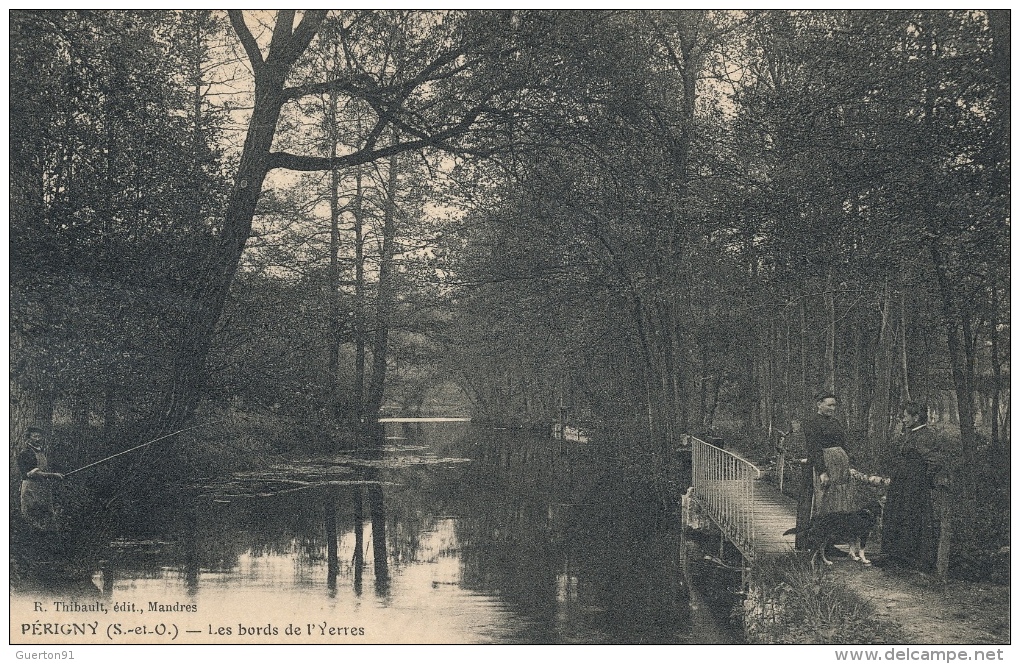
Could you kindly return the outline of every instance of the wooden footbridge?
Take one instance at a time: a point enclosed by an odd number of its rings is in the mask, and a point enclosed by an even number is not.
[[[793,552],[794,536],[782,534],[796,525],[797,502],[782,494],[774,484],[763,481],[761,471],[752,463],[733,453],[692,437],[692,488],[688,494],[691,507],[714,524],[725,539],[732,543],[748,561]]]

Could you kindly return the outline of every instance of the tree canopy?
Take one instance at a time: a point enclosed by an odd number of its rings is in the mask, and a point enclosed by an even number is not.
[[[12,433],[31,419],[74,422],[79,429],[180,422],[205,409],[247,409],[310,421],[330,438],[375,418],[386,404],[423,409],[432,385],[456,385],[476,418],[545,426],[565,414],[652,454],[669,453],[684,435],[723,431],[768,443],[809,410],[816,390],[835,390],[862,460],[880,465],[903,401],[923,400],[970,454],[987,446],[1001,450],[1009,441],[1009,14],[974,10],[732,11],[44,11],[11,13],[11,257]]]

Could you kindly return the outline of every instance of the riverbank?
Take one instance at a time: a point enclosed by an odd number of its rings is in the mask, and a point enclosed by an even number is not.
[[[865,567],[852,563],[836,564],[829,572],[873,607],[875,618],[896,626],[906,644],[1010,644],[1010,587],[983,581],[975,582],[952,580],[942,583],[927,575],[907,570]]]
[[[854,645],[877,644],[927,645],[940,644],[1010,644],[1010,586],[986,582],[952,580],[943,584],[932,576],[905,569],[865,566],[847,559],[837,559],[833,566],[812,570],[805,556],[797,554],[767,560],[754,567],[742,610],[744,631],[749,644],[837,644]]]
[[[564,444],[521,431],[484,429],[465,422],[387,423],[380,458],[355,453],[295,454],[284,463],[189,480],[180,487],[164,484],[143,495],[135,487],[109,507],[111,530],[94,550],[79,555],[84,575],[72,571],[33,583],[11,584],[12,612],[20,624],[34,620],[33,603],[67,599],[135,603],[194,603],[196,615],[180,616],[181,643],[249,643],[249,634],[209,634],[207,625],[317,623],[338,619],[365,628],[357,643],[691,644],[739,642],[739,631],[730,634],[729,611],[739,590],[739,573],[727,578],[708,561],[699,560],[686,578],[678,556],[682,534],[651,483],[630,481],[637,468],[594,453],[592,445]],[[711,605],[713,597],[691,590],[690,578],[703,580],[717,570],[726,579],[713,586],[732,595],[726,607]],[[276,454],[278,440],[257,438],[253,426],[251,439],[230,438],[222,442]],[[316,633],[302,636],[302,643],[353,642]],[[155,635],[131,633],[132,642],[154,642]],[[133,619],[123,624],[134,629],[143,623]]]

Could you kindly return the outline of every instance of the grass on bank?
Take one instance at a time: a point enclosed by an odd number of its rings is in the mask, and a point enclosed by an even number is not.
[[[896,627],[877,618],[874,607],[825,572],[813,570],[806,555],[792,554],[759,562],[752,568],[750,585],[743,609],[746,639],[752,644],[878,644],[902,642],[904,637]]]

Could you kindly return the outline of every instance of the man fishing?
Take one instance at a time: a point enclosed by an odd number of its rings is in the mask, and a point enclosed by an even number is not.
[[[22,481],[20,492],[20,512],[27,522],[42,531],[56,530],[56,523],[52,487],[52,481],[61,481],[65,478],[61,473],[49,472],[43,439],[44,432],[39,426],[28,427],[24,445],[17,455],[17,462]]]
[[[195,425],[160,436],[154,439],[65,473],[50,472],[43,442],[43,429],[37,426],[28,427],[24,445],[17,454],[17,463],[21,477],[20,508],[21,514],[29,524],[42,531],[56,531],[56,517],[51,482],[64,480],[72,475],[105,463],[129,453],[167,439],[185,431],[197,428],[202,425]]]

